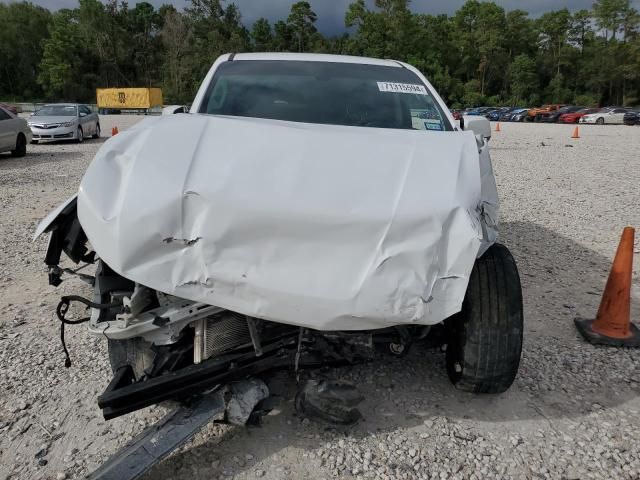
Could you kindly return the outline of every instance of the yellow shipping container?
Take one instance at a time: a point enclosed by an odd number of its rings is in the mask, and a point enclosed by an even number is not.
[[[129,109],[146,109],[163,105],[163,100],[161,88],[105,88],[96,90],[97,104],[98,108]]]

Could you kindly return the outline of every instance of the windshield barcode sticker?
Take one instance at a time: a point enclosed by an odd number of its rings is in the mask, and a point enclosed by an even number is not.
[[[424,85],[415,84],[411,84],[388,82],[377,82],[378,87],[380,92],[405,93],[415,94],[422,95],[429,95]]]

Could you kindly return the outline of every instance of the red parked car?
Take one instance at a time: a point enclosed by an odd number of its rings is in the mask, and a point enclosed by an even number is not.
[[[558,121],[562,123],[579,123],[580,119],[585,115],[598,112],[601,109],[597,108],[585,108],[576,112],[567,113],[560,115],[559,119]]]
[[[18,110],[16,106],[5,104],[0,103],[0,107],[4,108],[4,109],[8,110],[15,115],[18,115]]]

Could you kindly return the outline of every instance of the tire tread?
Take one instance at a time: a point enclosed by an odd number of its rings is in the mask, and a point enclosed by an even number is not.
[[[448,321],[452,322],[450,344],[447,350],[447,371],[452,382],[458,389],[478,393],[502,393],[510,387],[514,380],[518,370],[522,346],[523,318],[521,285],[515,261],[506,247],[500,244],[495,244],[474,264],[462,311]],[[455,372],[456,362],[462,366],[462,372]]]

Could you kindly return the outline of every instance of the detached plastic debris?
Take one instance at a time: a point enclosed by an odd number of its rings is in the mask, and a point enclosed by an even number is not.
[[[226,408],[225,421],[231,424],[241,426],[246,424],[254,409],[259,402],[269,397],[269,390],[266,384],[260,379],[253,378],[247,380],[231,383],[225,387],[224,397]]]
[[[365,399],[353,384],[340,380],[312,379],[307,381],[297,395],[295,405],[298,412],[302,415],[311,419],[338,425],[352,425],[363,417],[356,406]]]

